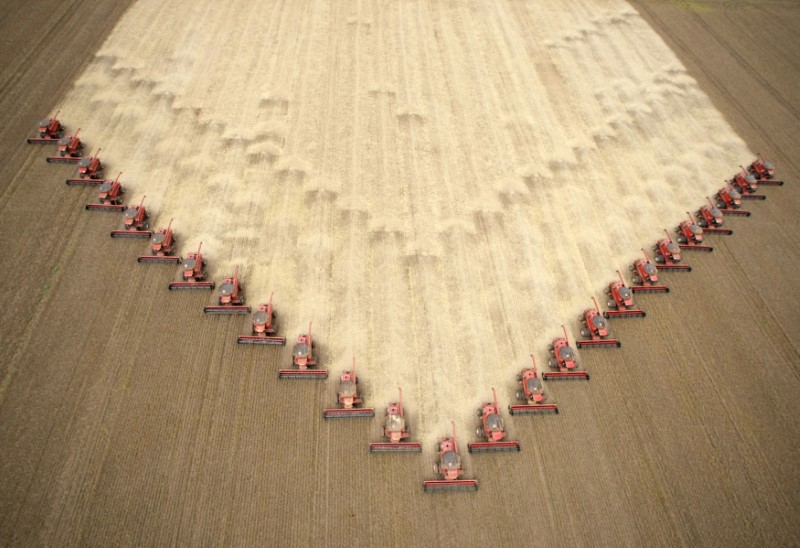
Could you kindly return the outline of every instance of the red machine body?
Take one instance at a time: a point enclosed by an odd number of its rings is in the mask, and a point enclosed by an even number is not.
[[[178,282],[173,282],[168,285],[169,290],[212,290],[216,287],[214,282],[205,281],[205,272],[206,262],[203,258],[201,251],[202,247],[202,242],[200,242],[197,252],[191,253],[184,259],[181,265],[181,271],[182,281]]]
[[[47,162],[52,163],[79,163],[83,158],[79,156],[84,147],[78,135],[80,128],[73,134],[74,135],[61,137],[58,141],[58,156],[52,156],[47,158]]]
[[[478,487],[477,480],[460,478],[464,472],[462,466],[457,443],[455,424],[452,422],[452,437],[442,438],[437,447],[437,461],[434,467],[434,471],[441,478],[436,480],[427,480],[422,483],[425,493],[464,491],[469,492],[476,491]]]
[[[645,317],[646,313],[642,310],[634,307],[633,292],[626,286],[621,274],[618,270],[619,281],[612,281],[604,292],[611,298],[606,302],[609,309],[604,314],[605,318],[620,317]]]
[[[402,392],[402,388],[399,388],[399,402],[392,402],[387,406],[384,422],[382,429],[383,436],[390,441],[384,442],[370,443],[370,452],[421,452],[421,444],[418,442],[402,441],[411,436],[405,418]]]
[[[174,264],[181,263],[182,259],[178,256],[173,256],[175,241],[171,227],[173,219],[171,219],[166,229],[160,229],[151,236],[150,243],[150,248],[151,254],[138,257],[137,261],[141,263],[159,263]]]
[[[57,117],[60,112],[59,110],[52,118],[47,118],[39,120],[38,125],[38,137],[26,139],[28,144],[54,144],[58,143],[62,135],[63,127]]]
[[[516,391],[515,396],[517,400],[525,401],[525,404],[515,404],[509,405],[509,411],[510,415],[527,414],[552,413],[558,414],[558,408],[556,403],[545,403],[546,397],[542,380],[539,377],[537,366],[534,356],[530,354],[533,361],[533,367],[524,369],[517,374],[517,380],[520,384],[521,388]]]
[[[698,225],[703,228],[705,234],[716,234],[733,235],[733,230],[721,227],[724,223],[724,216],[722,210],[717,207],[708,197],[707,199],[708,203],[700,207],[695,213]]]
[[[352,370],[341,372],[337,396],[339,408],[324,409],[323,414],[324,418],[353,418],[374,417],[374,408],[368,407],[361,407],[363,400],[359,393],[359,387],[358,378],[356,374],[355,358],[353,358]]]
[[[716,200],[717,200],[716,205],[724,215],[745,216],[750,216],[751,212],[740,209],[742,208],[741,194],[729,184],[726,182],[726,186],[719,190],[715,196]]]
[[[691,272],[692,268],[690,265],[678,264],[682,260],[681,255],[681,250],[679,245],[673,242],[669,234],[665,229],[666,238],[658,241],[652,248],[656,253],[654,260],[657,266],[658,270],[669,271],[680,271]]]
[[[478,410],[478,415],[481,422],[476,431],[476,435],[486,441],[474,442],[468,443],[468,449],[469,453],[519,451],[520,447],[519,441],[515,440],[505,440],[507,434],[504,422],[501,417],[495,389],[492,387],[493,401],[484,403]]]
[[[775,179],[775,168],[773,164],[769,162],[759,153],[757,159],[748,166],[747,171],[752,175],[756,177],[758,183],[762,185],[777,186],[782,186],[785,182]]]
[[[601,312],[595,298],[592,297],[594,308],[586,308],[583,313],[579,318],[582,323],[581,336],[585,338],[576,342],[577,348],[590,347],[621,347],[621,342],[617,339],[608,339],[609,333],[608,324]]]
[[[713,248],[703,244],[704,240],[704,235],[703,228],[697,224],[691,214],[687,212],[689,218],[681,223],[675,229],[679,245],[682,250],[691,250],[708,252],[712,252]]]
[[[635,293],[667,293],[670,291],[668,287],[659,283],[658,268],[650,259],[646,251],[642,248],[643,258],[637,259],[634,262],[629,268],[633,273],[632,280],[633,284],[631,290]]]
[[[143,196],[141,203],[127,208],[123,211],[123,222],[124,230],[111,231],[111,238],[145,238],[149,239],[152,235],[152,231],[146,230],[149,226],[149,216],[143,204],[146,196]]]
[[[310,321],[309,326],[308,333],[299,335],[292,351],[293,359],[293,364],[297,369],[281,369],[279,372],[279,379],[326,379],[329,371],[315,368],[318,364],[313,354],[315,346],[313,340]]]
[[[284,346],[287,340],[283,337],[273,336],[277,333],[276,314],[273,308],[271,295],[268,303],[259,305],[256,312],[253,317],[252,326],[252,335],[238,336],[237,343],[242,344],[277,345]]]
[[[90,203],[85,206],[85,210],[123,211],[125,207],[122,203],[122,196],[125,192],[119,180],[121,172],[114,181],[103,181],[98,187],[98,203]]]
[[[239,283],[238,270],[237,266],[233,277],[226,277],[223,282],[219,287],[218,301],[218,305],[204,307],[204,313],[211,314],[249,314],[251,311],[251,307],[244,304],[245,302],[242,285]]]
[[[565,336],[554,338],[548,346],[548,350],[550,354],[548,365],[557,371],[546,371],[542,376],[544,380],[558,379],[572,379],[589,380],[590,377],[587,371],[579,370],[577,362],[575,358],[574,352],[570,346],[568,337],[565,326],[561,325]]]

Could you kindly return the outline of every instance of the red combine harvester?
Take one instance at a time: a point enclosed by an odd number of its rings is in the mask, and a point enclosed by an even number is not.
[[[758,182],[755,176],[751,175],[742,167],[742,171],[735,175],[730,183],[741,195],[741,200],[765,200],[766,196],[762,194],[756,194],[758,187]]]
[[[219,288],[218,305],[204,307],[204,313],[211,314],[249,314],[251,311],[251,307],[244,304],[244,298],[243,289],[239,282],[237,266],[233,277],[226,277]]]
[[[326,379],[328,375],[328,371],[323,369],[310,369],[318,365],[316,360],[313,356],[314,345],[310,321],[308,333],[299,335],[292,352],[293,358],[293,365],[298,369],[281,369],[279,372],[279,379],[295,378],[300,379]]]
[[[421,443],[415,442],[402,441],[410,436],[405,419],[402,392],[402,387],[399,390],[399,401],[391,403],[387,406],[384,424],[382,428],[382,433],[390,441],[384,442],[370,443],[370,452],[421,452]]]
[[[658,270],[665,271],[680,271],[691,272],[692,267],[688,265],[678,264],[681,260],[680,249],[679,245],[672,241],[668,231],[665,229],[666,238],[658,241],[652,248],[656,253],[654,259],[657,265]]]
[[[651,261],[646,251],[642,249],[644,257],[636,260],[629,268],[633,273],[632,279],[633,285],[630,289],[635,293],[667,293],[671,290],[667,286],[659,284],[658,269],[656,265]]]
[[[609,333],[608,324],[601,312],[595,298],[591,297],[594,303],[594,308],[587,308],[579,318],[582,323],[581,336],[590,338],[582,340],[578,340],[576,343],[577,348],[590,347],[621,347],[621,342],[617,339],[611,339],[607,338]]]
[[[483,452],[493,452],[520,451],[520,445],[518,440],[503,441],[507,434],[505,428],[497,401],[495,389],[492,387],[493,397],[493,401],[484,403],[479,409],[478,414],[481,420],[481,424],[476,431],[477,436],[486,440],[481,442],[474,442],[468,443],[468,450],[470,453]]]
[[[111,238],[145,238],[149,239],[152,235],[152,231],[146,230],[149,226],[149,215],[143,205],[146,196],[143,196],[141,203],[137,206],[130,206],[123,211],[123,220],[124,230],[111,231]]]
[[[472,492],[478,490],[478,481],[473,479],[461,479],[463,470],[457,444],[455,425],[453,421],[452,426],[453,435],[442,439],[437,446],[438,457],[437,462],[434,466],[434,471],[441,479],[423,481],[424,492],[448,492],[459,491]]]
[[[99,149],[91,156],[81,158],[78,164],[78,176],[65,181],[67,185],[74,186],[96,186],[102,184],[103,167],[98,155],[101,149]]]
[[[640,309],[634,308],[633,293],[630,288],[626,287],[620,272],[618,270],[619,281],[611,282],[604,292],[612,298],[607,301],[607,306],[613,310],[604,311],[604,317],[608,318],[617,317],[646,317],[646,312]]]
[[[124,211],[125,207],[121,202],[124,191],[119,181],[120,173],[114,181],[103,181],[98,188],[98,203],[90,203],[85,206],[85,210],[121,211]]]
[[[64,128],[57,118],[60,111],[59,111],[51,118],[41,119],[38,124],[38,133],[39,137],[26,139],[28,144],[55,144],[59,142],[62,132]]]
[[[80,128],[72,135],[61,137],[58,142],[58,156],[47,157],[46,161],[50,163],[79,163],[82,159],[80,154],[84,147],[78,135]]]
[[[749,217],[752,213],[741,209],[742,204],[741,199],[741,194],[737,191],[729,184],[726,183],[726,186],[719,190],[715,197],[717,201],[716,205],[721,211],[725,215],[745,216]]]
[[[238,337],[237,343],[242,344],[275,345],[284,346],[287,340],[283,337],[274,336],[277,331],[276,314],[272,306],[272,294],[268,304],[263,304],[259,305],[256,312],[253,317],[252,328],[252,335]]]
[[[762,185],[775,186],[781,186],[785,183],[781,180],[775,180],[775,168],[773,164],[769,162],[759,153],[757,159],[748,166],[747,171],[751,174],[756,177],[758,183]]]
[[[723,212],[707,197],[708,204],[704,204],[695,213],[698,225],[703,228],[704,233],[713,234],[733,235],[733,230],[720,227],[724,224],[724,219]]]
[[[137,260],[140,263],[169,263],[174,264],[181,263],[182,259],[178,256],[174,256],[175,241],[171,227],[173,219],[171,219],[166,229],[160,229],[151,236],[150,243],[151,255],[139,256]]]
[[[374,416],[374,408],[368,407],[358,407],[363,403],[363,399],[359,396],[358,387],[358,380],[355,368],[355,358],[353,358],[352,370],[342,372],[340,379],[337,399],[340,406],[339,408],[324,409],[323,414],[323,418],[361,418]]]
[[[517,380],[521,385],[521,390],[516,391],[515,396],[517,400],[525,401],[525,404],[515,404],[509,405],[509,411],[511,415],[524,414],[551,413],[559,414],[557,404],[553,403],[544,403],[546,398],[542,382],[539,377],[536,362],[532,353],[533,368],[523,369],[517,376]]]
[[[542,376],[544,380],[559,379],[578,379],[589,380],[590,376],[588,372],[584,370],[578,370],[578,365],[575,359],[574,353],[569,345],[569,341],[565,326],[561,325],[565,336],[554,338],[548,346],[548,350],[551,356],[547,364],[553,369],[557,369],[557,371],[550,371],[544,372]]]
[[[181,266],[182,281],[169,283],[168,290],[212,290],[216,287],[214,282],[205,281],[205,270],[206,262],[201,255],[202,242],[200,242],[197,252],[188,254],[187,258],[184,259]]]
[[[703,244],[704,238],[703,230],[694,220],[691,214],[687,212],[689,219],[681,222],[678,227],[675,228],[675,232],[678,234],[677,239],[679,246],[682,250],[692,250],[708,252],[712,252],[713,248]]]

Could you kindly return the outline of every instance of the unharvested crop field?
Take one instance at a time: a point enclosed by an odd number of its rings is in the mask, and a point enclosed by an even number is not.
[[[6,544],[410,544],[433,540],[443,544],[797,544],[800,500],[798,389],[800,294],[793,285],[798,258],[798,98],[800,10],[789,1],[745,5],[715,2],[470,2],[293,2],[161,4],[140,2],[46,2],[5,9],[0,90],[6,160],[0,168],[0,271],[9,288],[0,316],[0,538]],[[516,417],[507,424],[524,448],[520,454],[464,456],[467,472],[482,483],[477,494],[422,496],[420,481],[431,476],[433,440],[455,419],[466,441],[472,437],[474,411],[494,385],[505,402],[513,392],[513,376],[533,351],[544,361],[544,347],[563,321],[577,334],[576,315],[615,273],[716,188],[758,149],[775,162],[787,186],[766,189],[767,201],[747,204],[753,217],[727,220],[735,235],[713,237],[714,254],[689,256],[693,273],[664,275],[673,293],[639,298],[648,318],[612,322],[623,348],[580,353],[592,381],[548,386],[563,412],[557,417]],[[182,254],[202,240],[216,280],[241,264],[251,305],[275,292],[282,333],[291,339],[313,319],[322,361],[335,375],[356,355],[370,403],[380,410],[403,384],[415,435],[425,443],[423,455],[368,455],[365,445],[378,437],[378,422],[324,423],[319,412],[335,399],[335,383],[278,382],[275,370],[289,361],[289,349],[236,347],[248,319],[202,317],[210,294],[170,294],[164,286],[177,274],[171,267],[136,265],[143,244],[107,238],[118,217],[82,210],[93,191],[64,187],[69,168],[44,164],[44,149],[23,144],[36,119],[56,109],[124,180],[131,201],[146,193],[156,226],[174,217]]]

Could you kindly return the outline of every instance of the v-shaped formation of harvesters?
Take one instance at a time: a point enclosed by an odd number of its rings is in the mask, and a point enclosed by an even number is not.
[[[586,308],[579,317],[581,338],[576,343],[577,348],[620,348],[621,341],[611,338],[607,319],[645,317],[647,313],[634,305],[634,293],[669,293],[660,276],[662,272],[677,271],[690,272],[692,267],[683,263],[682,251],[713,251],[705,239],[705,234],[731,235],[734,231],[723,226],[725,216],[750,216],[750,212],[742,209],[742,200],[765,200],[766,196],[757,192],[760,186],[781,186],[785,182],[775,179],[775,167],[759,154],[755,161],[732,176],[715,195],[674,229],[675,242],[668,232],[652,246],[653,260],[646,251],[630,265],[632,286],[627,286],[621,273],[605,288],[607,310],[602,311],[592,296],[594,306]],[[125,206],[122,202],[125,191],[118,175],[114,180],[103,179],[104,166],[99,157],[100,149],[89,156],[83,157],[84,145],[78,135],[80,129],[68,135],[57,114],[39,121],[36,136],[26,139],[29,144],[57,145],[57,155],[47,156],[47,162],[77,164],[77,175],[65,180],[67,185],[96,188],[98,201],[86,204],[85,210],[122,212],[122,228],[111,232],[113,238],[149,238],[149,253],[138,257],[138,263],[180,264],[180,280],[169,283],[168,290],[215,290],[216,284],[206,278],[206,260],[202,254],[202,242],[183,259],[175,253],[177,241],[172,229],[172,218],[166,227],[151,232],[144,195],[138,204]],[[516,403],[508,406],[509,415],[559,414],[558,404],[548,399],[543,381],[556,380],[590,380],[590,374],[580,367],[570,342],[566,326],[562,325],[563,336],[554,337],[548,347],[548,370],[539,375],[535,356],[531,353],[532,367],[522,369],[517,375]],[[456,435],[455,423],[451,423],[453,432],[441,438],[436,447],[435,479],[423,481],[423,492],[476,491],[478,480],[465,478]],[[468,443],[469,453],[520,451],[520,441],[509,440],[495,391],[492,387],[492,400],[481,405],[478,411],[477,441]],[[411,436],[400,388],[398,401],[387,404],[380,432],[382,440],[368,444],[370,453],[421,453],[421,442],[409,440]],[[340,373],[335,407],[323,409],[324,419],[373,418],[375,409],[364,405],[365,399],[353,359],[352,367]],[[292,349],[291,368],[279,369],[279,379],[328,379],[328,370],[319,367],[310,321],[308,331],[299,335]],[[271,294],[269,301],[258,306],[252,318],[250,334],[238,336],[237,343],[245,345],[285,346],[286,338],[278,336],[277,317]],[[247,314],[252,310],[246,303],[237,265],[232,276],[224,278],[218,289],[217,304],[204,307],[206,315]]]

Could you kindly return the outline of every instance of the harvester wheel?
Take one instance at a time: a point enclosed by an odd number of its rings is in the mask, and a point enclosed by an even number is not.
[[[589,334],[588,330],[584,329],[581,329],[580,332],[582,337],[588,337],[589,335]]]
[[[548,344],[547,349],[548,351],[553,352],[553,346],[552,344]]]
[[[607,301],[607,306],[610,308],[615,308],[616,306],[616,305],[615,301],[611,300],[609,301]]]
[[[633,264],[629,265],[629,271],[634,271],[635,269],[634,265]]]
[[[476,430],[476,434],[479,438],[483,437],[484,433],[482,428],[480,427],[479,426]]]
[[[553,359],[549,359],[548,361],[548,365],[552,368],[556,367],[556,361]]]
[[[637,285],[641,284],[642,282],[641,278],[640,278],[637,276],[633,276],[632,278],[632,282]]]
[[[525,400],[525,396],[523,391],[517,391],[515,394],[516,399],[521,400]]]

